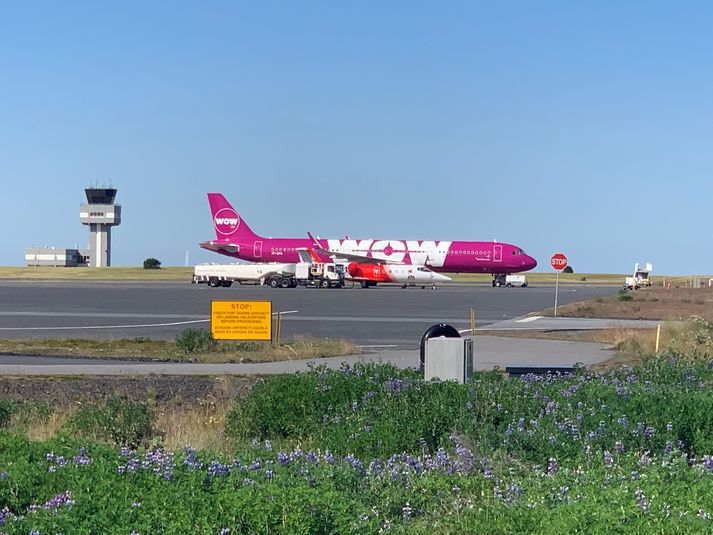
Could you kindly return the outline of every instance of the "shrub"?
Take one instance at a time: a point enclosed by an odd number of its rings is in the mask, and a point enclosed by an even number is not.
[[[143,264],[143,268],[146,269],[160,269],[161,263],[158,259],[154,258],[148,258],[144,260]]]
[[[364,455],[389,455],[404,451],[434,450],[445,443],[465,414],[468,395],[467,386],[449,382],[424,382],[417,373],[388,366],[361,365],[347,366],[338,371],[319,367],[308,372],[267,378],[256,384],[246,399],[238,401],[228,416],[226,433],[235,438],[319,439],[321,446],[334,453]]]
[[[135,447],[146,444],[153,434],[154,413],[147,404],[115,397],[110,397],[103,406],[95,405],[88,405],[81,408],[69,418],[65,425],[66,430],[93,440],[111,442],[124,446]]]
[[[568,274],[574,273],[574,271],[572,267],[568,265],[563,269],[563,273],[570,273]]]
[[[204,352],[209,350],[215,347],[216,343],[209,330],[204,329],[185,329],[178,334],[176,338],[176,346],[186,354]]]
[[[631,295],[625,290],[623,289],[618,292],[618,300],[624,302],[632,301],[634,299],[632,295]]]
[[[0,399],[0,427],[5,427],[9,424],[10,420],[15,412],[18,405],[15,402],[3,399]]]

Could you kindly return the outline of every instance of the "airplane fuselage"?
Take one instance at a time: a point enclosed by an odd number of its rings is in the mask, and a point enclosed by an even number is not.
[[[425,266],[437,272],[504,273],[512,273],[530,270],[536,266],[536,261],[517,247],[511,244],[494,242],[351,239],[317,239],[317,243],[324,249],[330,251],[331,255],[318,254],[324,262],[331,262],[333,257],[339,258],[340,253],[357,255],[391,263]],[[305,238],[263,238],[256,235],[255,239],[247,240],[218,239],[200,243],[202,248],[251,262],[299,262],[298,249],[315,247],[315,241]]]

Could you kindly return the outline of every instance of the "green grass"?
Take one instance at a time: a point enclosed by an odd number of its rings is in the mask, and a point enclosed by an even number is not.
[[[169,267],[158,269],[144,269],[140,267],[120,267],[98,268],[84,267],[72,268],[34,267],[0,267],[0,279],[64,280],[100,280],[115,281],[119,280],[180,281],[190,282],[193,272],[193,268],[175,267]]]
[[[361,351],[353,344],[344,340],[334,339],[319,339],[303,337],[296,337],[276,347],[267,342],[220,342],[205,351],[186,353],[175,342],[142,338],[127,340],[50,339],[40,340],[29,339],[25,340],[0,339],[0,352],[8,354],[25,355],[85,357],[167,361],[185,361],[201,363],[259,362],[307,359],[357,354]]]

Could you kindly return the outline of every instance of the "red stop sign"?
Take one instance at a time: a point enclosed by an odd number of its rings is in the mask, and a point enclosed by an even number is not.
[[[554,269],[560,271],[567,267],[567,258],[564,254],[560,253],[555,253],[551,258],[551,264]]]

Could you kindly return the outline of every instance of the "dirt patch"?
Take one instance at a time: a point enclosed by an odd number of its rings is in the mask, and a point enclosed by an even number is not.
[[[0,378],[0,398],[5,399],[50,403],[56,406],[64,406],[79,402],[98,402],[112,396],[118,396],[137,401],[150,401],[160,405],[192,405],[206,400],[217,401],[229,401],[243,396],[250,390],[257,379],[250,377],[178,377],[166,376],[144,377],[116,377],[89,376],[72,378],[18,378],[4,377]]]
[[[629,319],[641,319],[670,321],[685,320],[695,315],[713,323],[713,288],[673,288],[653,287],[634,291],[623,292],[614,296],[594,299],[582,302],[565,305],[558,308],[558,316],[596,318]],[[548,309],[537,314],[553,316],[553,309]]]

